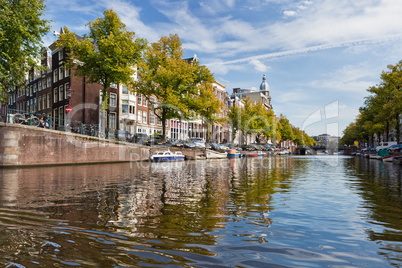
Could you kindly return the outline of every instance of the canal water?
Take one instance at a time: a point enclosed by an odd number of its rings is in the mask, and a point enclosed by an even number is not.
[[[138,162],[134,163],[10,169],[0,169],[0,266],[5,267],[211,267],[402,267],[402,169],[400,165],[356,157],[338,156],[280,156],[260,158],[205,160],[165,163]]]

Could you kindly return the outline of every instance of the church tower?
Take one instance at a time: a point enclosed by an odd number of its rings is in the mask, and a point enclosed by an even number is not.
[[[267,82],[266,81],[266,76],[264,73],[262,80],[262,82],[260,86],[260,91],[265,95],[269,96],[269,86]]]
[[[268,84],[266,80],[266,76],[264,73],[262,80],[262,82],[260,86],[260,92],[262,100],[262,103],[266,105],[269,109],[272,109],[271,98],[269,94],[269,89],[270,89]]]

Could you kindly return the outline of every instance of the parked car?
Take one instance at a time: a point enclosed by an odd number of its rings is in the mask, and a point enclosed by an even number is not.
[[[205,147],[205,142],[201,140],[195,139],[193,139],[193,140],[195,147],[195,148],[200,149],[205,149],[206,145]]]
[[[180,141],[176,139],[170,139],[170,140],[166,142],[166,146],[167,145],[174,147],[183,147],[183,142]]]
[[[253,146],[249,145],[242,145],[241,148],[243,151],[253,151],[257,149]]]
[[[261,145],[263,148],[263,150],[268,151],[273,151],[273,148],[268,144],[265,144]]]
[[[195,147],[195,146],[194,142],[190,140],[191,141],[183,141],[183,147],[185,148],[189,148],[194,149]]]
[[[225,151],[230,149],[227,145],[223,144],[220,144],[220,150]]]
[[[397,145],[397,142],[391,141],[387,142],[380,142],[378,146],[376,146],[376,150],[378,151],[382,149],[389,149],[387,148],[393,145]]]
[[[217,151],[221,150],[221,148],[220,144],[215,143],[211,143],[211,147],[212,149]]]
[[[149,146],[154,145],[165,145],[166,143],[162,138],[162,137],[157,136],[153,136],[151,137],[147,140],[146,140],[145,144]]]
[[[116,130],[115,132],[115,136],[116,140],[121,141],[129,142],[133,142],[133,138],[132,134],[127,131],[123,130]]]
[[[149,138],[147,134],[143,133],[137,133],[133,135],[133,142],[141,144],[145,144],[146,142]]]
[[[394,145],[391,145],[391,146],[387,148],[389,152],[401,152],[402,150],[402,144],[398,144]]]

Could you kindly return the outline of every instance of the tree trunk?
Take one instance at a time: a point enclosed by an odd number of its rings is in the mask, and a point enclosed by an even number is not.
[[[398,112],[396,115],[396,138],[398,145],[400,142],[400,117],[399,119],[400,115]]]
[[[389,141],[389,122],[387,119],[386,124],[386,141]]]
[[[162,114],[161,118],[162,122],[162,137],[163,141],[166,141],[166,112],[163,111]]]

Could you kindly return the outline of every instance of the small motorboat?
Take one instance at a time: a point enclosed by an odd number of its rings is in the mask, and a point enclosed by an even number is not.
[[[181,151],[172,152],[169,150],[165,151],[159,151],[155,153],[150,156],[150,160],[153,161],[157,162],[162,161],[178,161],[185,160],[185,156],[183,155]]]
[[[227,158],[228,156],[226,152],[219,152],[211,150],[208,150],[208,148],[205,152],[206,158],[209,159],[216,159]]]
[[[393,162],[394,155],[385,155],[387,156],[383,156],[382,161],[385,162]]]
[[[236,150],[234,149],[230,149],[228,153],[227,152],[227,157],[230,158],[238,158],[242,157],[242,154]]]

